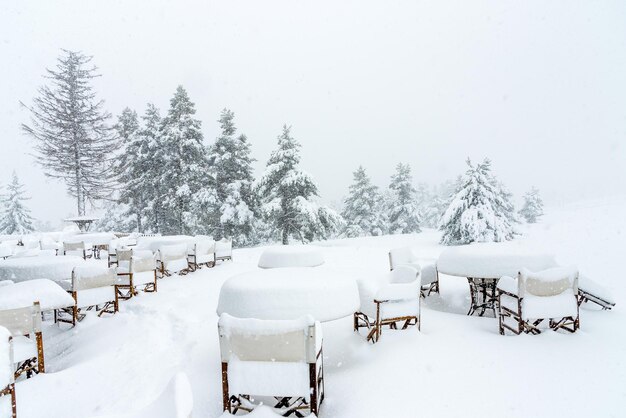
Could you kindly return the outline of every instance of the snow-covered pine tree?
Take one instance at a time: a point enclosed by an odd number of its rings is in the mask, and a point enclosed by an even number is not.
[[[299,153],[301,145],[290,135],[290,128],[285,125],[282,133],[278,138],[278,147],[271,155],[267,163],[265,171],[258,182],[257,188],[262,204],[261,209],[274,236],[268,238],[279,239],[286,246],[289,242],[290,238],[295,237],[302,242],[307,242],[316,239],[325,239],[338,230],[342,223],[341,217],[332,209],[318,205],[313,199],[318,195],[317,186],[310,175],[299,169],[300,157]]]
[[[23,131],[36,140],[37,161],[43,167],[46,176],[64,181],[71,196],[76,198],[78,215],[85,215],[86,203],[105,198],[111,194],[113,187],[113,172],[110,168],[117,141],[114,130],[109,124],[110,114],[103,110],[103,101],[97,99],[90,81],[98,76],[96,67],[90,64],[92,58],[79,52],[63,50],[64,54],[58,58],[56,70],[47,69],[47,77],[51,82],[51,86],[41,87],[32,107],[25,106],[31,111],[31,124],[22,124]]]
[[[163,199],[164,219],[160,226],[162,232],[172,234],[184,234],[196,232],[197,227],[196,212],[193,205],[199,196],[204,197],[212,186],[208,171],[207,150],[203,143],[203,136],[201,130],[201,121],[193,117],[195,113],[195,106],[182,86],[178,86],[176,91],[170,102],[170,108],[163,122],[161,147],[159,151],[159,159],[162,160],[161,175],[158,181],[158,187],[163,193]]]
[[[215,221],[216,228],[212,235],[216,238],[231,237],[235,243],[241,246],[256,243],[255,223],[256,201],[252,189],[254,178],[252,172],[252,164],[254,160],[251,156],[250,145],[245,135],[236,136],[236,129],[234,123],[234,113],[228,109],[224,109],[219,120],[222,132],[210,149],[209,160],[212,176],[215,180],[217,199]]]
[[[440,229],[443,233],[441,243],[447,245],[465,244],[473,242],[485,242],[509,240],[514,237],[515,231],[511,221],[513,215],[509,213],[512,209],[510,202],[510,196],[491,174],[491,163],[487,158],[481,163],[474,166],[468,158],[467,162],[468,169],[440,222]]]
[[[390,192],[388,203],[389,223],[389,229],[390,233],[416,233],[421,231],[420,226],[420,216],[418,204],[416,197],[416,191],[412,184],[411,167],[407,164],[399,163],[396,167],[396,173],[391,177],[391,181],[389,186]]]
[[[134,219],[130,218],[128,214],[130,211],[129,207],[125,204],[117,201],[107,201],[103,206],[104,213],[94,224],[96,230],[100,231],[122,233],[126,233],[134,231],[136,227],[136,223]]]
[[[527,223],[536,223],[539,217],[543,216],[543,202],[539,194],[539,190],[534,187],[524,195],[524,203],[522,208],[520,209],[519,214],[525,219]]]
[[[346,223],[343,234],[348,237],[368,236],[375,235],[381,235],[383,232],[379,213],[381,196],[376,185],[372,184],[370,179],[363,167],[361,165],[353,174],[353,184],[349,186],[349,195],[344,201],[344,208],[342,212],[342,216]]]
[[[33,231],[33,219],[30,214],[30,210],[25,206],[23,202],[29,199],[25,194],[24,187],[19,181],[17,174],[13,171],[12,180],[7,187],[7,193],[4,200],[4,207],[0,219],[0,232],[6,234],[26,234]]]
[[[142,145],[141,138],[138,134],[140,129],[137,113],[126,107],[118,117],[118,122],[115,127],[121,140],[122,150],[114,165],[118,176],[118,182],[120,183],[119,194],[119,202],[125,205],[127,210],[126,215],[132,218],[128,224],[130,227],[128,232],[133,231],[144,232],[143,222],[142,224],[143,213],[146,205],[144,193],[142,185],[139,180],[144,169],[145,162],[142,157]]]

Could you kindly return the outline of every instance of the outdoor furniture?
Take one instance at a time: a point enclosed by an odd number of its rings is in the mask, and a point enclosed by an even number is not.
[[[71,308],[74,304],[74,300],[70,294],[57,282],[46,279],[36,279],[27,281],[10,284],[0,287],[0,310],[6,310],[18,308],[31,305],[35,301],[39,301],[39,306],[42,312],[53,312],[60,309]]]
[[[406,329],[411,325],[416,325],[419,331],[421,327],[420,308],[420,294],[421,284],[418,270],[408,265],[400,265],[379,280],[357,280],[361,302],[359,311],[354,313],[354,331],[358,332],[360,328],[368,328],[367,340],[375,343],[379,340],[384,326],[388,326],[392,329],[397,329],[397,324],[401,322],[401,329]]]
[[[12,309],[0,310],[0,326],[4,327],[9,330],[12,336],[13,356],[14,365],[17,365],[14,374],[15,379],[25,373],[27,378],[31,377],[33,373],[41,373],[45,372],[43,340],[41,330],[41,310],[38,301],[24,307]]]
[[[54,251],[54,255],[58,255],[59,250],[63,250],[63,244],[59,242],[55,241],[50,238],[46,237],[43,237],[39,242],[40,249],[43,251]]]
[[[73,306],[55,311],[55,322],[63,322],[72,324],[74,326],[85,317],[85,311],[89,311],[93,309],[100,316],[105,313],[115,314],[118,310],[117,293],[115,287],[117,280],[116,272],[115,268],[106,268],[99,266],[81,266],[74,269],[72,273],[72,278],[70,284],[66,289],[71,295],[74,300]]]
[[[579,329],[578,274],[577,269],[570,267],[558,267],[536,272],[532,272],[523,268],[518,274],[516,279],[506,276],[502,277],[497,286],[498,294],[499,331],[502,336],[507,329],[518,335],[523,333],[539,334],[544,321],[547,321],[547,326],[555,331],[561,329],[572,333]]]
[[[216,261],[220,261],[231,260],[232,262],[232,239],[223,238],[216,242],[215,249],[216,254],[215,255]]]
[[[13,247],[9,245],[3,243],[1,244],[0,245],[0,259],[4,260],[13,255]]]
[[[191,250],[188,255],[188,265],[190,270],[194,271],[204,264],[208,267],[215,267],[215,242],[211,240],[200,240],[191,246]]]
[[[182,244],[182,243],[186,244],[190,247],[198,240],[196,237],[185,235],[173,235],[163,236],[162,235],[150,235],[143,235],[137,238],[136,245],[136,249],[149,250],[155,253],[164,246],[169,245]]]
[[[0,326],[0,401],[3,396],[10,396],[11,411],[12,411],[11,417],[16,418],[17,417],[14,375],[13,366],[14,366],[12,342],[12,337],[10,331],[5,328]],[[2,416],[9,417],[4,412],[8,412],[8,408],[4,411],[1,404],[0,406],[0,415]]]
[[[100,219],[101,218],[84,215],[81,216],[73,217],[65,219],[64,218],[64,222],[71,222],[77,225],[80,231],[85,232],[90,229],[92,223]]]
[[[359,307],[359,295],[356,281],[351,277],[331,271],[323,267],[317,268],[289,268],[258,270],[237,275],[227,279],[221,287],[217,310],[218,315],[225,313],[242,318],[273,319],[295,319],[305,315],[311,315],[317,320],[324,322],[351,316]]]
[[[306,245],[290,245],[286,246],[278,246],[265,249],[261,255],[258,263],[258,267],[263,268],[307,267],[316,267],[322,265],[325,261],[321,249],[318,247]]]
[[[36,279],[49,279],[57,282],[70,280],[72,271],[77,266],[88,263],[82,257],[74,256],[64,256],[42,255],[35,257],[26,257],[22,258],[16,257],[12,257],[5,260],[0,260],[0,280],[11,280],[15,282],[26,281]]]
[[[107,251],[111,242],[116,239],[115,234],[107,232],[84,232],[68,237],[66,237],[66,241],[72,241],[76,242],[81,241],[89,244],[94,258],[101,259],[101,251]]]
[[[188,255],[188,247],[186,243],[179,243],[181,244],[165,245],[160,248],[157,253],[157,261],[158,269],[161,274],[161,277],[170,276],[173,274],[186,275],[189,271],[189,265],[187,257]]]
[[[390,270],[393,270],[397,267],[403,265],[408,265],[414,267],[420,272],[421,286],[421,294],[424,298],[432,293],[432,292],[439,293],[439,279],[436,267],[435,262],[430,260],[429,261],[421,260],[416,256],[410,247],[403,247],[401,248],[391,249],[389,252],[389,256]]]
[[[63,242],[63,255],[68,256],[77,256],[81,257],[86,260],[87,258],[91,258],[93,254],[93,251],[91,247],[87,245],[83,240],[79,242]]]
[[[219,331],[222,373],[223,409],[234,414],[241,410],[250,412],[258,403],[271,404],[285,415],[303,416],[302,410],[317,415],[324,398],[324,378],[322,333],[320,323],[309,316],[291,320],[271,320],[241,319],[225,314],[219,318]]]
[[[129,249],[117,249],[117,255],[118,265],[116,268],[117,278],[116,291],[118,299],[129,299],[138,294],[137,289],[142,286],[144,292],[157,292],[157,266],[155,257],[150,251]]]
[[[497,301],[496,288],[498,280],[504,276],[515,276],[524,267],[537,271],[555,267],[557,263],[552,255],[532,252],[525,248],[514,244],[494,243],[477,243],[473,244],[448,248],[441,253],[436,266],[438,274],[444,274],[449,276],[466,278],[468,282],[470,291],[470,307],[467,315],[477,314],[483,316],[490,311],[495,318]]]

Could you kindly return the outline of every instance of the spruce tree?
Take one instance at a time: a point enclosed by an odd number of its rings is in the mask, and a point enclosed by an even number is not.
[[[217,212],[214,221],[217,227],[213,235],[216,239],[224,236],[232,238],[234,242],[240,245],[252,244],[256,242],[254,223],[256,207],[256,203],[252,190],[252,186],[254,179],[252,172],[252,164],[255,160],[251,156],[250,145],[245,135],[236,136],[236,129],[234,123],[234,113],[228,109],[224,109],[219,120],[222,132],[210,149],[209,160],[212,176],[215,180],[217,204],[215,208]]]
[[[344,208],[342,212],[342,216],[346,224],[344,231],[344,235],[348,237],[379,235],[383,234],[383,227],[381,223],[379,214],[381,197],[377,187],[373,185],[364,168],[361,165],[353,174],[353,184],[349,186],[349,195],[344,201]]]
[[[396,173],[391,177],[391,181],[389,186],[390,192],[390,198],[388,202],[389,220],[389,229],[391,233],[417,233],[421,231],[420,226],[420,216],[418,204],[416,197],[416,191],[412,184],[411,170],[409,165],[400,163],[396,167]]]
[[[474,166],[468,158],[467,162],[468,169],[442,218],[440,228],[443,232],[441,243],[448,245],[466,244],[473,242],[485,242],[509,240],[513,238],[516,232],[513,225],[515,218],[510,200],[510,195],[491,173],[491,163],[487,158],[481,163]]]
[[[543,216],[543,202],[539,194],[539,190],[534,187],[524,195],[524,203],[522,207],[518,213],[525,219],[527,223],[536,223],[539,217]]]
[[[278,148],[272,152],[264,173],[258,183],[258,192],[261,199],[263,213],[271,231],[276,234],[270,238],[278,239],[286,246],[289,242],[290,238],[295,237],[302,242],[307,242],[317,239],[325,239],[335,232],[342,224],[341,217],[332,209],[318,205],[313,199],[318,196],[317,186],[310,175],[299,169],[301,145],[290,135],[290,128],[285,125],[282,133],[278,138]]]
[[[96,67],[91,65],[92,58],[79,52],[63,50],[63,55],[58,58],[56,70],[47,69],[47,77],[50,81],[50,86],[41,87],[32,107],[25,106],[31,111],[31,123],[22,125],[23,132],[36,140],[37,161],[43,168],[46,176],[62,180],[66,184],[69,194],[76,198],[78,216],[85,215],[87,202],[91,202],[108,197],[113,189],[113,178],[111,164],[117,146],[115,132],[109,124],[110,114],[103,110],[103,100],[97,100],[91,82],[98,76]]]
[[[25,194],[24,187],[19,181],[17,175],[14,171],[12,175],[12,180],[7,187],[7,193],[5,197],[3,212],[0,218],[0,232],[7,234],[26,234],[33,231],[33,219],[30,214],[30,210],[23,203],[29,199]]]

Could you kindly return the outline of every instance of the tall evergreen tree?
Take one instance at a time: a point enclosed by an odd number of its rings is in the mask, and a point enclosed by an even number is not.
[[[30,198],[25,196],[24,187],[19,181],[17,175],[14,171],[12,175],[12,180],[7,187],[8,191],[5,199],[3,212],[0,218],[0,232],[7,234],[26,234],[33,231],[33,219],[30,214],[30,210],[23,203]]]
[[[513,206],[510,202],[510,195],[504,188],[491,174],[491,163],[487,158],[481,163],[474,166],[468,158],[467,163],[468,169],[458,190],[452,198],[448,207],[441,220],[440,228],[443,232],[441,243],[448,245],[465,244],[473,242],[484,242],[510,240],[515,235]]]
[[[212,175],[215,180],[217,201],[215,209],[217,210],[215,223],[218,227],[213,234],[216,239],[225,236],[233,238],[234,242],[240,245],[251,244],[255,242],[254,213],[257,211],[255,197],[252,192],[252,186],[254,179],[252,172],[252,161],[250,145],[245,135],[236,136],[236,129],[234,123],[234,113],[228,109],[224,109],[219,120],[222,132],[210,150],[209,161]]]
[[[418,204],[416,197],[416,191],[412,184],[411,170],[409,165],[400,163],[396,167],[396,172],[391,178],[391,182],[389,186],[390,192],[390,199],[388,203],[389,217],[389,228],[391,233],[416,233],[421,231],[420,226],[420,216]]]
[[[166,117],[163,121],[162,141],[158,159],[162,161],[162,174],[158,180],[159,186],[163,191],[163,205],[165,216],[161,225],[161,232],[183,234],[196,232],[197,224],[194,207],[195,201],[199,196],[205,198],[206,189],[211,187],[208,172],[207,150],[203,143],[200,120],[194,118],[195,112],[195,106],[182,86],[179,86],[170,102],[170,108]]]
[[[370,179],[363,167],[361,165],[353,174],[353,184],[349,186],[349,195],[344,201],[344,208],[342,212],[342,216],[346,223],[344,234],[349,237],[367,236],[376,235],[382,235],[384,227],[381,222],[380,209],[380,202],[382,198],[376,186],[372,184]]]
[[[270,227],[277,235],[273,237],[281,240],[283,244],[287,245],[291,237],[295,237],[302,242],[326,238],[336,231],[342,224],[341,217],[330,208],[320,206],[312,200],[318,195],[317,186],[310,175],[299,169],[301,145],[290,135],[290,128],[285,125],[282,133],[278,138],[278,148],[272,152],[264,173],[258,183],[258,190],[262,203],[262,210]]]
[[[522,208],[520,209],[519,214],[525,219],[527,223],[536,223],[539,217],[543,216],[543,202],[539,194],[539,190],[534,187],[524,195],[524,203]]]
[[[103,100],[97,100],[91,82],[98,76],[96,67],[91,65],[92,58],[79,52],[63,50],[63,55],[58,58],[56,70],[47,69],[47,77],[52,85],[41,87],[32,107],[27,107],[31,112],[31,123],[22,125],[23,132],[36,140],[37,161],[44,169],[46,176],[64,181],[71,196],[76,198],[78,216],[85,215],[87,203],[110,196],[113,184],[112,172],[110,168],[113,152],[116,148],[116,140],[115,132],[109,124],[110,114],[103,110]]]

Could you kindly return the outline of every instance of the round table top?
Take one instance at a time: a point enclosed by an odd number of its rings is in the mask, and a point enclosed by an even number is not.
[[[117,238],[114,233],[100,232],[88,232],[86,233],[78,234],[66,237],[63,241],[66,242],[84,242],[93,245],[109,245],[111,241],[115,240]]]
[[[354,279],[335,273],[323,268],[282,268],[278,269],[257,270],[232,277],[225,282],[221,288],[217,310],[218,315],[225,313],[241,318],[272,319],[294,319],[307,314],[322,322],[329,321],[352,315],[360,306],[358,287]]]
[[[191,244],[197,240],[194,236],[181,235],[173,235],[169,236],[156,236],[138,237],[137,242],[136,249],[148,249],[155,253],[158,250],[163,246],[184,243]]]
[[[482,243],[451,247],[443,251],[437,261],[437,272],[448,275],[462,277],[498,279],[503,276],[516,277],[521,268],[526,268],[532,271],[539,271],[557,266],[554,256],[550,254],[535,252],[522,246],[505,243]]]
[[[0,260],[0,280],[10,280],[18,282],[36,279],[47,279],[55,281],[59,281],[70,280],[73,268],[87,262],[79,256],[65,256],[43,255],[44,256],[22,257],[11,257],[4,260]]]
[[[318,247],[306,245],[287,245],[285,246],[278,246],[265,249],[261,255],[258,263],[258,267],[263,268],[275,268],[298,267],[315,267],[324,264],[324,257],[320,248]]]

